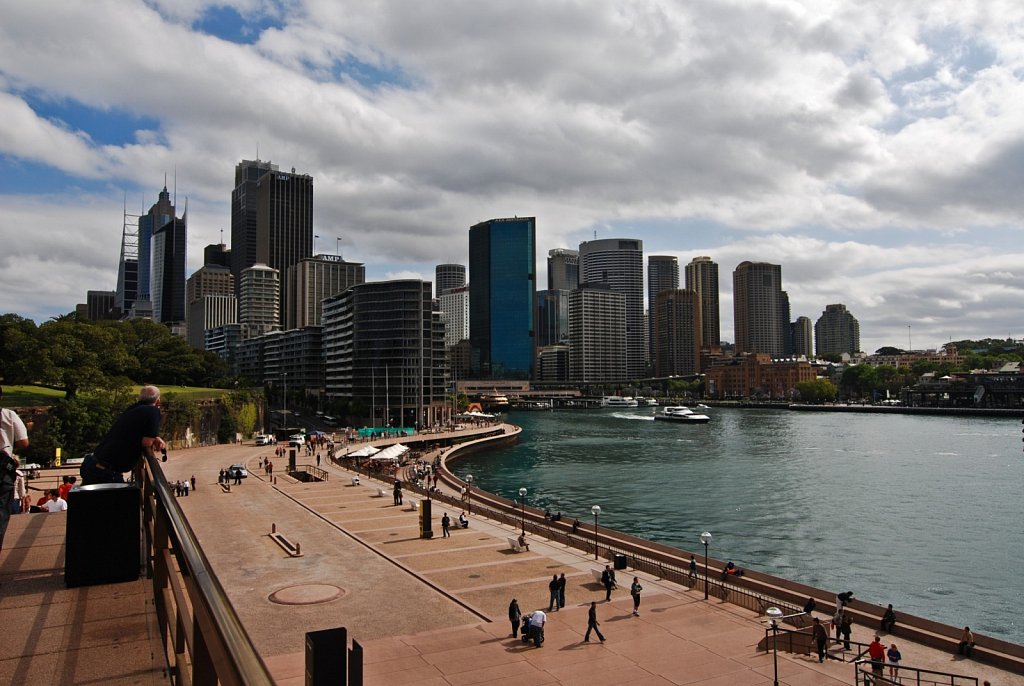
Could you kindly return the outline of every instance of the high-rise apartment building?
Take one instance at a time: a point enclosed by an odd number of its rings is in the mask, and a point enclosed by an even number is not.
[[[461,264],[440,264],[435,267],[435,297],[439,297],[448,290],[455,288],[460,288],[466,286],[466,266]]]
[[[562,289],[544,290],[537,292],[537,341],[538,347],[554,345],[566,345],[568,341],[569,317],[569,295],[571,291]]]
[[[428,426],[447,421],[451,408],[445,400],[445,357],[444,332],[439,313],[433,309],[431,282],[415,280],[361,283],[323,302],[323,345],[326,370],[326,396],[363,404],[370,415],[361,419],[371,426],[413,427]]]
[[[445,327],[445,346],[452,347],[464,340],[468,340],[470,335],[469,322],[469,288],[466,286],[446,288],[437,299]]]
[[[654,320],[654,307],[657,295],[664,290],[678,290],[680,284],[678,259],[674,256],[667,256],[653,255],[648,257],[647,291],[648,325],[647,329],[648,355],[648,362],[654,367],[656,345]]]
[[[793,355],[796,357],[804,357],[810,360],[814,358],[813,339],[813,332],[811,319],[805,316],[800,316],[792,323],[793,337]]]
[[[844,304],[829,304],[815,324],[815,335],[816,351],[818,355],[850,353],[860,352],[860,335],[859,322],[847,309]]]
[[[205,345],[205,330],[238,322],[238,308],[233,276],[227,267],[214,264],[206,264],[191,275],[186,282],[186,317],[188,325],[188,340],[190,345],[201,349]]]
[[[241,275],[239,306],[239,322],[242,326],[242,333],[244,340],[260,336],[272,331],[280,329],[280,272],[264,264],[257,264],[242,270]]]
[[[655,324],[653,338],[655,342],[654,375],[660,377],[693,375],[700,372],[700,365],[702,341],[701,309],[698,295],[694,291],[686,289],[661,290],[655,297],[651,312]]]
[[[471,367],[473,375],[482,379],[532,379],[534,370],[535,358],[535,310],[536,278],[535,273],[536,253],[535,249],[536,221],[534,217],[516,217],[490,220],[476,224],[469,229],[469,266]]]
[[[271,162],[243,160],[236,168],[234,189],[232,193],[232,210],[230,262],[239,290],[241,271],[255,264],[264,264],[279,271],[283,278],[287,273],[287,269],[301,260],[312,256],[313,238],[313,180],[311,175],[282,172]],[[285,278],[281,288],[280,325],[286,324],[285,306],[289,301],[289,287]]]
[[[609,383],[630,381],[625,375],[627,368],[627,356],[626,297],[606,283],[585,283],[569,293],[569,380],[576,383]]]
[[[339,256],[329,255],[319,255],[315,257],[301,259],[298,263],[287,269],[287,296],[290,300],[285,305],[287,330],[322,325],[322,300],[338,294],[350,287],[365,282],[365,264],[345,261]]]
[[[181,323],[185,322],[185,312],[186,298],[185,292],[186,274],[187,211],[181,218],[174,218],[154,231],[152,238],[152,263],[150,289],[154,319],[164,324]]]
[[[547,274],[548,290],[572,290],[579,287],[580,283],[579,272],[579,252],[575,250],[559,248],[549,250],[547,261]]]
[[[701,311],[702,331],[702,348],[707,349],[717,348],[721,343],[719,290],[719,278],[718,265],[708,256],[697,256],[685,268],[685,288],[697,293]]]
[[[737,266],[733,274],[734,300],[735,349],[737,353],[766,353],[775,358],[783,357],[786,353],[786,341],[789,330],[789,308],[788,297],[781,288],[781,266],[767,263],[745,261]]]
[[[620,379],[638,379],[645,376],[645,343],[643,245],[640,239],[601,239],[580,243],[580,284],[608,284],[614,292],[622,294],[625,300],[625,324],[626,368],[616,377]]]

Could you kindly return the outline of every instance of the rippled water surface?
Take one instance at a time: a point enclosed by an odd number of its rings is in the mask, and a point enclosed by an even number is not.
[[[519,445],[469,457],[454,467],[459,476],[471,473],[479,487],[514,499],[520,487],[528,488],[527,503],[578,517],[592,526],[591,505],[602,506],[601,524],[693,551],[700,549],[699,532],[713,532],[712,556],[833,591],[853,590],[858,597],[909,612],[1024,644],[1024,628],[1019,611],[1024,599],[1024,467],[1020,420],[724,409],[710,409],[710,424],[681,426],[652,420],[651,407],[634,410],[589,410],[513,413],[509,420],[525,428]]]

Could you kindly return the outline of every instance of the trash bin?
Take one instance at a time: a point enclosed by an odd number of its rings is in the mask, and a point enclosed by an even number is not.
[[[613,559],[614,563],[614,570],[623,570],[627,568],[627,559],[626,555],[622,554],[615,554]]]
[[[69,587],[112,583],[135,580],[139,577],[141,536],[140,529],[140,489],[133,484],[110,483],[75,487],[69,493],[66,526],[65,563],[65,582]]]

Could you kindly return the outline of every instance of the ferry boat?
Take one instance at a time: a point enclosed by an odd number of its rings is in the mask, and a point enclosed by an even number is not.
[[[635,398],[640,406],[654,407],[660,405],[656,398],[650,397],[639,397],[639,396]]]
[[[605,396],[601,402],[601,407],[616,408],[635,408],[639,406],[638,402],[635,398],[627,396]]]
[[[679,423],[706,423],[710,421],[710,417],[705,414],[698,414],[693,412],[690,408],[683,406],[667,406],[662,409],[662,412],[654,415],[654,419],[674,422]]]

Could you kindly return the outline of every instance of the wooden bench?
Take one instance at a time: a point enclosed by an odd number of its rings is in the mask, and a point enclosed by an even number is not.
[[[507,537],[506,539],[511,550],[516,553],[525,552],[529,550],[528,544],[524,546],[520,545],[516,538]]]

